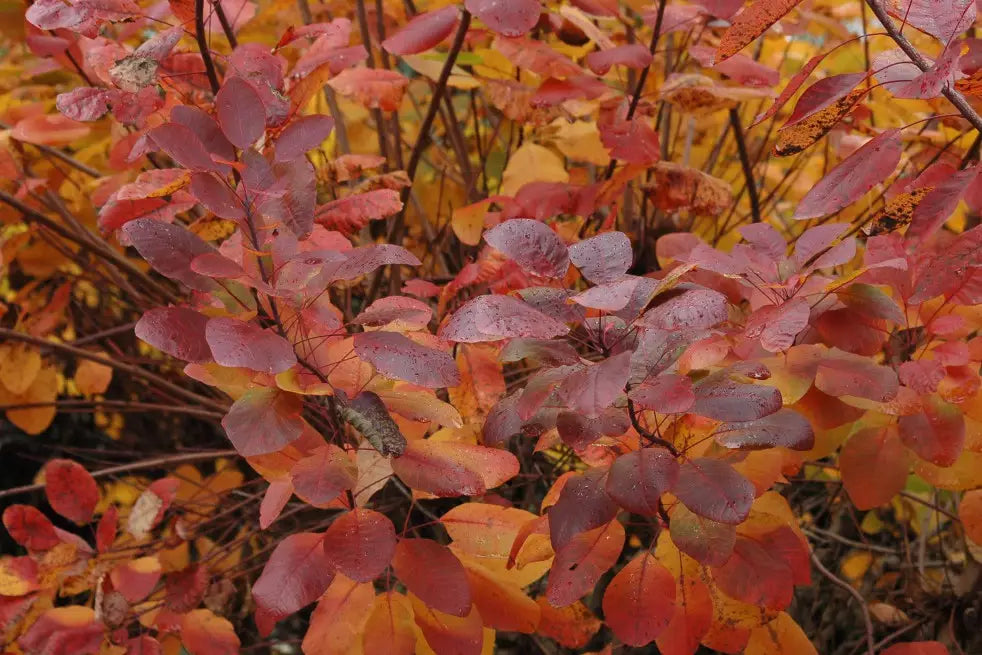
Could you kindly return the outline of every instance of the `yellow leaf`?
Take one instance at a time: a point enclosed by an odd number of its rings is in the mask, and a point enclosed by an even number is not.
[[[559,118],[550,125],[556,130],[555,145],[566,157],[572,160],[581,161],[601,166],[606,166],[610,160],[609,154],[602,142],[595,122],[579,121],[570,122],[564,118]]]
[[[771,655],[775,654],[800,655],[817,655],[817,651],[799,625],[786,613],[782,612],[773,620],[765,625],[754,628],[751,632],[749,640],[743,655]]]
[[[500,194],[512,196],[525,184],[536,181],[565,183],[569,181],[569,174],[561,157],[551,150],[543,146],[530,142],[526,142],[511,157],[504,171]]]
[[[77,367],[74,378],[76,386],[81,393],[88,395],[100,394],[105,392],[108,388],[112,378],[113,371],[111,367],[91,360],[81,360]]]
[[[41,434],[52,422],[56,413],[55,401],[58,393],[58,374],[53,366],[47,365],[42,367],[27,390],[22,394],[6,398],[7,402],[14,404],[38,404],[38,406],[21,409],[11,409],[6,412],[7,418],[15,425],[29,434]]]
[[[402,57],[403,61],[414,70],[434,81],[439,78],[445,61],[422,55],[407,55]],[[448,87],[464,90],[474,89],[481,85],[480,81],[476,79],[461,68],[455,65],[451,70],[451,74],[447,82]]]
[[[863,551],[856,551],[846,556],[843,560],[840,566],[841,572],[846,578],[854,583],[858,582],[866,573],[873,563],[873,557],[872,553]]]
[[[484,219],[491,202],[489,198],[466,206],[455,208],[452,213],[451,225],[455,234],[461,242],[467,245],[479,245],[484,225]]]
[[[34,381],[41,368],[42,361],[39,349],[33,345],[22,342],[13,342],[0,345],[0,381],[7,390],[16,395],[25,393]]]

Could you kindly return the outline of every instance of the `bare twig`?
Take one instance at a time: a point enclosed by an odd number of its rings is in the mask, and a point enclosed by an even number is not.
[[[733,134],[736,142],[740,160],[746,182],[745,186],[747,191],[751,206],[752,221],[756,223],[761,222],[762,218],[758,191],[744,137],[744,133],[741,125],[738,108],[734,107],[729,110],[729,119]]]
[[[860,593],[847,582],[839,578],[825,567],[814,552],[811,552],[811,559],[814,566],[831,582],[847,591],[859,604],[863,617],[865,629],[868,655],[875,655],[874,634],[873,627],[867,603]]]
[[[221,86],[217,74],[207,41],[204,17],[204,0],[195,0],[195,36],[206,71],[207,78],[208,77],[212,92],[217,94]]]
[[[91,473],[93,479],[141,470],[161,468],[177,464],[227,457],[238,456],[235,450],[213,450],[200,452],[186,453],[159,457],[106,468]],[[31,484],[4,490],[0,490],[0,498],[27,493],[44,489],[44,484]]]

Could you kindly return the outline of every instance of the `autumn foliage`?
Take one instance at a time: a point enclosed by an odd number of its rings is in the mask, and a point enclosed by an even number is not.
[[[0,343],[4,548],[0,561],[0,642],[8,654],[215,655],[255,652],[371,655],[594,652],[936,655],[979,652],[979,573],[982,560],[982,168],[982,40],[975,39],[976,5],[968,0],[583,0],[345,1],[269,0],[36,0],[3,9],[0,120],[0,202],[3,310]]]

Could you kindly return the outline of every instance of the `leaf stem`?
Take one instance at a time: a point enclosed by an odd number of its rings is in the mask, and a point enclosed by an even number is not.
[[[760,204],[756,183],[754,179],[752,167],[745,141],[744,134],[740,120],[738,108],[734,107],[729,109],[729,120],[736,143],[743,172],[746,180],[745,184],[751,206],[752,222],[758,223],[762,220]]]

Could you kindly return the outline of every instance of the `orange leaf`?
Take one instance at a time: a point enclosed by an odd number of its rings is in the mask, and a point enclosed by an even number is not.
[[[716,62],[722,61],[735,54],[764,33],[768,28],[790,12],[801,0],[758,0],[738,14],[721,39],[716,52]]]
[[[181,621],[180,628],[182,644],[191,655],[239,655],[240,640],[235,633],[232,623],[207,609],[198,609],[185,614]]]
[[[305,655],[345,655],[357,651],[357,647],[373,607],[374,591],[371,583],[359,583],[341,575],[337,575],[331,585],[323,595],[311,616],[308,629],[302,644],[302,650]]]

